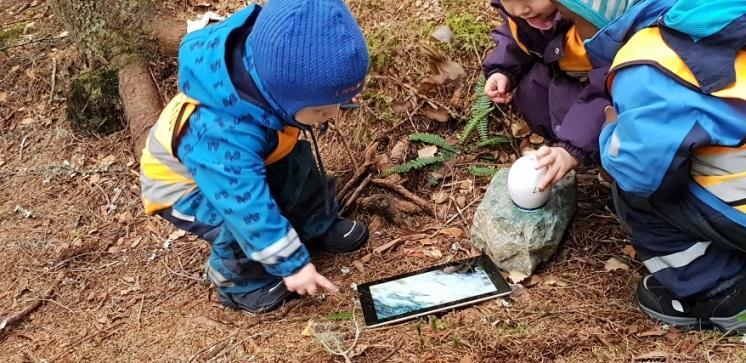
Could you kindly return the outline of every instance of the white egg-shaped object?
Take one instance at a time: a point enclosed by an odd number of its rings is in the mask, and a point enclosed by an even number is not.
[[[514,163],[509,171],[507,184],[509,194],[512,200],[518,207],[528,210],[533,210],[543,207],[549,199],[551,195],[551,187],[547,188],[543,191],[539,191],[537,185],[545,175],[546,168],[537,170],[536,166],[538,162],[534,155],[528,155],[520,158]]]

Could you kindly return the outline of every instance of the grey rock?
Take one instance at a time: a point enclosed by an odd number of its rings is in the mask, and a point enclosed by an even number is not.
[[[493,178],[484,197],[474,216],[471,234],[472,242],[476,247],[481,249],[503,270],[520,272],[529,276],[539,264],[548,260],[557,249],[570,222],[575,214],[577,202],[577,194],[574,171],[570,173],[552,188],[552,197],[543,208],[531,211],[520,209],[513,203],[508,193],[507,180],[509,169],[505,168],[498,171]]]

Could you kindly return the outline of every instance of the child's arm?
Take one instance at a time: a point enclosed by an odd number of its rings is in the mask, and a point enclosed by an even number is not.
[[[554,130],[556,137],[559,141],[556,146],[563,148],[581,163],[590,162],[598,163],[598,138],[605,120],[605,108],[612,105],[605,89],[605,83],[608,67],[599,67],[590,71],[588,83],[580,96],[568,110],[563,120]]]
[[[496,73],[501,73],[507,76],[510,80],[511,88],[517,85],[520,80],[529,69],[534,62],[533,58],[522,49],[514,38],[510,29],[508,22],[509,17],[500,10],[500,14],[504,22],[492,31],[492,37],[495,43],[495,48],[488,54],[483,63],[483,70],[486,77],[488,78]]]

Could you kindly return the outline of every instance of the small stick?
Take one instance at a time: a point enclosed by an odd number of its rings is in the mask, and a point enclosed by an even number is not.
[[[65,276],[65,273],[60,273],[56,279],[52,284],[42,295],[42,296],[33,303],[24,309],[17,313],[3,320],[0,324],[0,333],[2,333],[9,330],[11,326],[18,323],[29,315],[41,306],[43,302],[49,300],[57,286],[61,283]]]
[[[430,203],[422,198],[414,194],[401,185],[393,183],[384,179],[372,179],[371,181],[374,185],[387,188],[396,192],[416,204],[425,211],[430,211],[431,215],[436,215],[435,214]]]
[[[357,160],[354,156],[351,150],[350,146],[346,137],[338,127],[336,127],[336,124],[330,121],[329,124],[333,130],[337,132],[342,140],[343,143],[353,164],[353,167],[356,173],[359,171],[360,167],[358,164]],[[337,122],[340,118],[342,113],[338,113],[337,118]]]
[[[339,213],[341,215],[357,198],[362,190],[369,184],[371,180],[373,175],[371,174],[370,173],[356,189],[351,196],[344,204]]]
[[[52,103],[54,99],[54,95],[56,84],[57,69],[57,65],[56,58],[52,57],[52,65],[53,67],[52,71],[51,88],[49,101],[50,105]]]
[[[454,220],[462,214],[458,213],[457,213],[442,224],[440,228],[435,232],[428,237],[431,238],[437,235],[443,228]],[[463,210],[466,210],[478,201],[479,201],[479,199],[475,199],[463,208]],[[455,208],[458,210],[458,207]]]

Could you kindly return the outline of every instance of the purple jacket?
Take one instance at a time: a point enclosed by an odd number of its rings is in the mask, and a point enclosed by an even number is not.
[[[569,20],[563,19],[556,20],[553,28],[546,32],[532,27],[523,19],[509,16],[498,0],[492,0],[491,4],[499,11],[505,22],[492,31],[492,36],[496,45],[483,62],[483,69],[487,78],[498,71],[510,77],[512,86],[517,87],[514,104],[520,113],[524,116],[534,132],[565,149],[584,163],[598,161],[598,138],[605,119],[604,108],[611,104],[605,89],[605,81],[609,65],[592,63],[593,69],[583,78],[573,77],[560,69],[560,62],[565,56],[565,39],[567,32],[574,26]],[[507,20],[509,17],[516,26],[518,37],[530,54],[524,51],[514,37]]]

